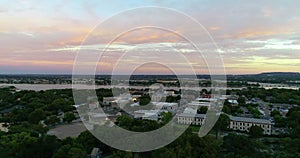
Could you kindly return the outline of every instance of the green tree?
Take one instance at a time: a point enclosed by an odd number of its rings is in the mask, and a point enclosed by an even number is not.
[[[252,138],[259,138],[263,136],[263,133],[264,131],[261,127],[257,126],[251,126],[249,130],[249,133]]]
[[[77,147],[74,147],[70,148],[67,154],[69,158],[86,158],[87,156],[87,155],[86,151],[81,148]]]
[[[120,116],[117,118],[117,123],[119,127],[126,128],[127,129],[132,126],[134,121],[131,117],[124,115]]]
[[[278,140],[276,148],[275,153],[276,158],[280,158],[285,157],[283,158],[296,157],[300,157],[300,153],[299,149],[300,145],[300,140],[299,138],[295,138],[285,137],[287,138],[282,138]]]
[[[145,95],[141,97],[140,98],[139,104],[143,106],[144,105],[146,105],[150,103],[151,99],[152,98],[148,95]]]
[[[46,133],[49,129],[47,127],[43,127],[43,125],[41,124],[32,124],[28,122],[22,122],[22,123],[10,125],[9,128],[9,133],[15,134],[16,133],[26,132],[31,134],[32,135],[40,135],[40,134],[42,135]]]
[[[295,138],[300,138],[300,125],[299,125],[295,127],[291,129],[290,130],[290,137]]]
[[[209,108],[205,106],[201,106],[197,111],[198,114],[206,114],[206,113],[208,109]]]
[[[51,116],[44,122],[48,125],[54,125],[60,122],[60,119],[56,116]]]
[[[300,112],[297,110],[299,109],[293,108],[292,109],[291,108],[287,114],[287,118],[288,122],[287,123],[290,128],[294,128],[300,125]]]
[[[35,109],[42,108],[44,105],[40,99],[38,98],[33,98],[27,105],[26,107]]]
[[[233,158],[238,158],[259,157],[263,157],[261,152],[259,152],[261,148],[260,147],[255,141],[250,139],[246,136],[233,134],[229,134],[223,138],[223,143],[221,147],[221,149],[223,152],[224,157]]]
[[[69,122],[67,123],[71,123],[73,120],[77,119],[76,118],[73,112],[68,112],[64,114],[64,116],[63,120]]]
[[[240,96],[237,101],[238,101],[239,105],[242,106],[246,104],[246,102],[245,97],[241,96]]]
[[[216,131],[216,139],[218,139],[219,131],[222,130],[227,130],[230,123],[230,117],[229,119],[228,115],[224,114],[221,114],[219,118],[214,127],[214,128]]]
[[[286,118],[283,118],[283,117],[279,115],[275,115],[274,118],[275,123],[275,127],[287,127],[287,123],[286,120],[287,122]]]
[[[272,118],[273,117],[277,115],[281,116],[280,112],[277,110],[273,110],[271,113]]]
[[[36,124],[40,122],[42,120],[46,119],[46,112],[45,114],[44,110],[40,109],[36,109],[36,110],[29,114],[28,119],[30,123]]]
[[[21,152],[29,147],[32,147],[32,145],[38,142],[38,138],[34,137],[31,136],[30,133],[24,132],[20,132],[22,133],[18,133],[1,136],[0,141],[0,147],[2,147],[3,152],[7,153],[4,155],[10,155],[7,157],[25,157],[23,152]]]
[[[173,114],[169,112],[165,112],[162,114],[162,118],[161,121],[163,125],[167,124],[168,122],[172,120],[173,116]]]
[[[100,150],[104,153],[106,153],[110,151],[110,148],[106,145],[100,141],[93,135],[92,134],[90,131],[86,131],[82,132],[77,138],[76,141],[77,143],[82,145],[85,149],[86,152],[89,153],[91,152],[94,147],[96,147],[100,148]]]
[[[132,152],[128,152],[116,150],[114,151],[113,151],[112,155],[109,156],[109,158],[133,158],[133,153]]]
[[[48,158],[52,157],[54,152],[62,145],[59,142],[59,141],[56,136],[42,135],[44,136],[39,137],[38,141],[34,143],[32,143],[23,148],[19,151],[21,154],[23,158],[42,158],[40,157]]]
[[[175,154],[172,150],[165,147],[161,148],[158,150],[156,150],[152,152],[151,153],[151,157],[162,158],[168,157],[171,158],[176,158],[176,152]]]
[[[167,96],[166,98],[166,102],[178,102],[181,98],[181,96],[179,95],[177,96]]]

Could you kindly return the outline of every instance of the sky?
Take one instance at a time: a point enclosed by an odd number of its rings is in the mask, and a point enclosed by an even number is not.
[[[189,72],[188,67],[191,66],[195,72],[200,74],[209,72],[205,61],[187,40],[202,42],[201,49],[208,52],[217,51],[208,42],[205,31],[199,32],[199,25],[196,26],[179,16],[166,15],[162,10],[155,13],[146,11],[134,12],[130,14],[123,14],[122,11],[147,6],[153,6],[170,8],[193,18],[201,24],[216,44],[225,69],[226,74],[252,74],[264,72],[300,72],[300,8],[300,0],[278,0],[274,1],[248,0],[235,1],[231,0],[191,0],[187,1],[169,0],[160,1],[156,0],[149,1],[131,0],[116,0],[112,1],[98,0],[83,1],[75,0],[28,1],[24,0],[0,0],[0,74],[71,74],[79,49],[88,50],[85,55],[96,53],[100,49],[104,49],[109,41],[116,38],[114,34],[131,25],[141,25],[149,23],[163,26],[167,29],[147,28],[143,28],[125,32],[112,43],[99,61],[97,68],[97,73],[111,74],[115,67],[118,73],[126,72],[135,67],[134,71],[139,73],[162,74],[170,73],[175,71],[183,74]],[[103,22],[109,21],[112,17],[116,20],[112,23],[107,23],[105,28],[101,27]],[[182,37],[186,34],[194,35],[188,40]],[[148,18],[137,20],[132,19],[139,16]],[[183,59],[189,60],[184,64]],[[214,69],[214,64],[209,67]],[[167,28],[173,28],[173,32]],[[213,58],[211,55],[206,58]]]

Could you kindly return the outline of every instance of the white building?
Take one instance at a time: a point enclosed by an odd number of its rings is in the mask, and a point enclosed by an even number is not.
[[[127,95],[121,95],[117,97],[103,97],[103,104],[106,105],[116,108],[122,108],[127,104],[133,101],[132,100],[133,98],[131,96]]]
[[[115,97],[103,97],[103,104],[106,105],[110,105],[114,102],[116,102],[116,101]]]
[[[0,131],[7,132],[8,132],[8,127],[4,125],[6,124],[4,123],[0,123]]]
[[[264,134],[267,135],[271,135],[272,129],[272,124],[269,120],[263,119],[247,118],[243,117],[239,117],[229,116],[231,121],[230,122],[229,128],[233,130],[244,131],[249,132],[251,126],[257,126],[261,127],[264,131]]]
[[[263,133],[266,135],[271,135],[272,127],[272,123],[268,120],[262,119],[248,118],[242,117],[238,117],[230,116],[229,114],[230,122],[229,128],[236,131],[242,131],[249,132],[251,126],[257,126],[261,127],[264,131]],[[177,123],[182,124],[201,125],[204,123],[205,118],[205,114],[199,114],[187,113],[184,113],[177,115]]]
[[[165,99],[166,97],[167,96],[163,93],[153,93],[151,96],[151,101],[155,102],[159,102]]]
[[[205,106],[208,107],[213,103],[217,102],[217,99],[209,98],[196,98],[196,100],[191,102],[192,103],[189,103],[190,106],[194,106],[198,108],[198,110],[201,106]]]
[[[119,115],[118,114],[116,115],[107,114],[103,112],[103,111],[99,109],[95,109],[95,110],[88,112],[88,120],[84,123],[89,126],[91,126],[86,128],[91,129],[93,129],[93,126],[96,125],[107,125],[112,126],[114,125],[113,121],[114,123]]]
[[[182,113],[178,115],[177,116],[177,122],[180,124],[186,124],[197,125],[201,126],[204,122],[205,116],[206,118],[205,114],[200,114],[186,113]]]
[[[89,123],[98,124],[102,125],[106,123],[107,120],[108,122],[108,118],[107,116],[103,111],[99,109],[95,109],[95,110],[88,112],[88,117],[89,117],[88,119]]]
[[[238,101],[233,99],[229,99],[228,102],[235,105],[238,105]]]
[[[189,107],[188,107],[186,108],[185,108],[183,113],[192,114],[197,114],[197,110]]]
[[[92,103],[88,105],[90,110],[98,109],[99,107],[99,103],[98,102],[96,103]]]
[[[173,114],[175,114],[178,108],[178,103],[161,102],[160,102],[152,102],[152,103],[155,107],[156,110],[161,110],[159,109],[167,111]]]
[[[170,96],[176,96],[175,93],[175,91],[173,90],[165,90],[164,93],[165,95]]]
[[[138,118],[142,119],[151,120],[157,121],[159,117],[161,112],[163,111],[159,110],[136,110],[138,111],[134,111],[134,118]]]

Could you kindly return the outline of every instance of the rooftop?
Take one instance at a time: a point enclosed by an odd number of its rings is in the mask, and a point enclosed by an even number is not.
[[[152,104],[159,106],[176,106],[179,104],[177,103],[163,102],[152,102]]]
[[[207,116],[204,114],[200,114],[186,113],[180,113],[182,114],[178,114],[177,116],[182,117],[191,117],[200,118],[204,118]]]
[[[240,122],[250,122],[264,124],[272,124],[271,121],[264,119],[249,118],[243,117],[237,117],[228,115],[230,118],[230,120]]]
[[[217,99],[209,98],[196,98],[197,101],[212,102],[217,101]]]
[[[264,119],[249,118],[243,117],[237,117],[229,115],[228,115],[231,121],[244,122],[260,123],[261,124],[272,124],[271,121]],[[184,113],[180,113],[182,114],[178,114],[177,116],[182,117],[189,117],[202,118],[202,119],[206,117],[206,115],[204,114],[200,114]]]
[[[138,111],[134,111],[134,113],[138,113],[151,114],[157,114],[161,111],[159,110],[136,110]]]

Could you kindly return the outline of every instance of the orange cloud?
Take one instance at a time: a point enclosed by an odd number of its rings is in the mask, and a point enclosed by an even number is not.
[[[250,29],[252,30],[239,31],[241,32],[230,34],[225,34],[218,37],[223,38],[234,38],[232,39],[241,38],[249,38],[262,36],[266,36],[273,35],[279,32],[275,32],[270,30],[264,30],[254,29]]]
[[[212,31],[216,31],[221,29],[221,28],[217,26],[214,26],[207,28]]]
[[[83,34],[82,36],[74,37],[73,38],[62,41],[59,41],[58,44],[61,45],[80,45],[84,40],[85,36]]]
[[[178,42],[183,40],[182,38],[177,35],[177,34],[172,32],[168,32],[164,30],[157,29],[151,28],[142,28],[142,29],[131,31],[124,34],[118,39],[117,38],[117,42],[121,42],[134,44],[147,43],[172,42]]]
[[[235,36],[238,38],[248,38],[260,36],[266,36],[275,34],[276,33],[269,30],[251,30],[247,31],[240,32]]]
[[[26,63],[30,65],[38,65],[42,66],[43,64],[43,66],[56,65],[73,65],[73,61],[69,60],[65,61],[58,61],[42,60],[15,60],[14,61],[17,65],[17,63],[21,64],[20,63],[26,64]]]

